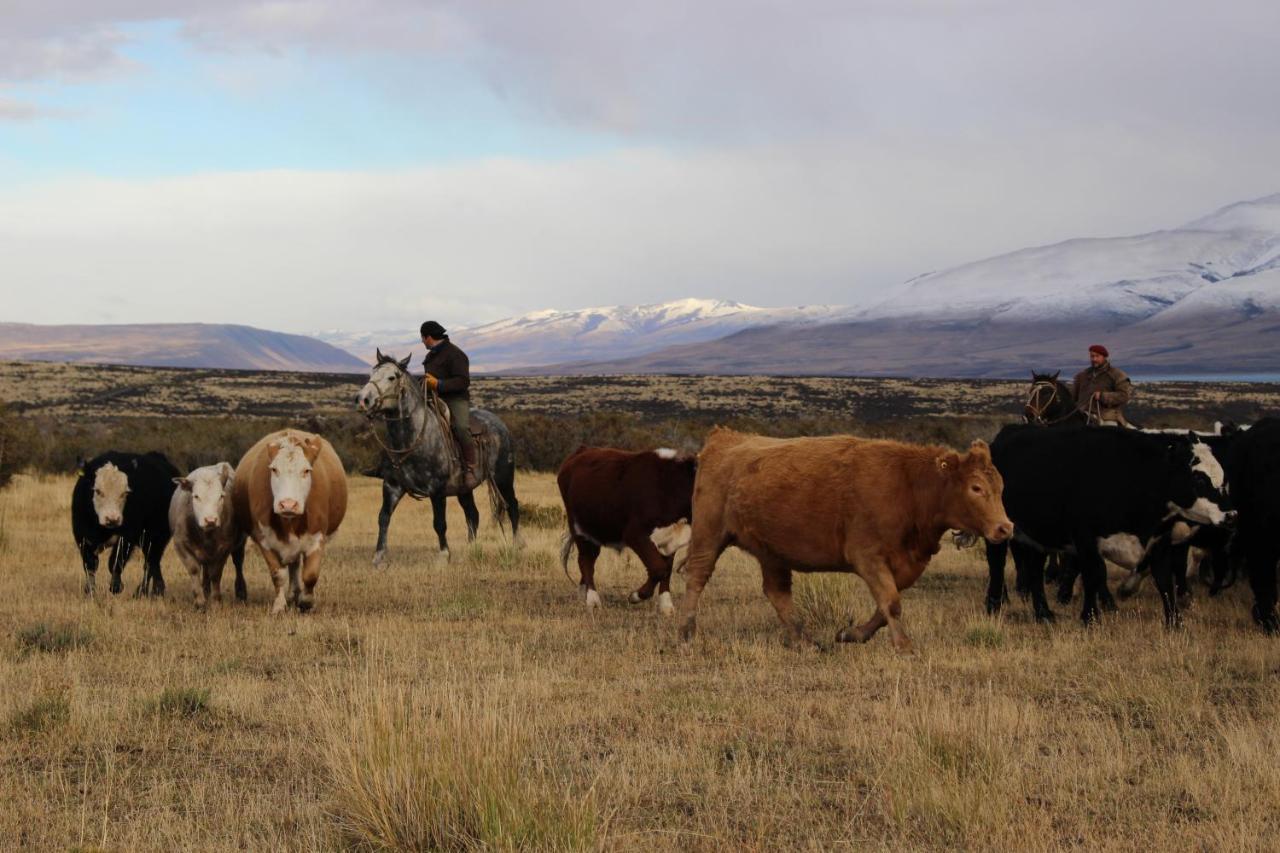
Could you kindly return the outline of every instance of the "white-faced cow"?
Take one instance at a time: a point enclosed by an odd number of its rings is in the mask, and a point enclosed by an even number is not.
[[[278,615],[291,603],[304,613],[313,607],[313,590],[318,579],[323,549],[344,519],[347,503],[347,482],[344,467],[329,442],[320,436],[288,428],[261,438],[242,458],[234,473],[233,496],[236,520],[257,545],[269,569],[276,593],[271,612]]]
[[[998,541],[1007,538],[1014,529],[1001,504],[1002,481],[985,444],[976,441],[965,455],[948,449],[842,436],[783,440],[743,434],[719,427],[711,431],[699,456],[686,575],[686,593],[681,603],[681,636],[687,640],[695,631],[698,599],[722,551],[733,544],[757,558],[763,573],[763,589],[783,623],[798,637],[809,639],[791,604],[792,572],[835,571],[856,573],[867,583],[877,608],[865,623],[840,630],[836,641],[865,642],[887,624],[896,648],[909,651],[911,643],[901,623],[900,591],[912,586],[926,568],[947,529],[960,529]]]
[[[167,511],[178,471],[161,453],[138,454],[109,451],[83,464],[73,491],[71,505],[72,529],[82,560],[84,572],[84,594],[91,595],[95,588],[99,554],[110,545],[111,593],[119,593],[122,588],[122,572],[135,547],[141,547],[145,560],[144,575],[136,594],[163,595],[165,585],[161,570],[161,558],[170,538]]]
[[[635,452],[611,448],[580,447],[565,460],[556,476],[569,527],[561,557],[565,570],[572,548],[577,547],[581,586],[588,608],[600,607],[601,601],[594,582],[595,564],[602,547],[629,548],[640,558],[648,573],[647,581],[630,595],[633,604],[651,598],[657,588],[659,611],[666,616],[674,611],[669,589],[674,555],[682,543],[660,535],[662,547],[652,539],[653,534],[690,517],[696,459],[668,449]]]
[[[1149,435],[1136,430],[1081,427],[1048,430],[1018,424],[1003,428],[991,446],[992,456],[1005,481],[1004,504],[1018,528],[1012,545],[1019,574],[1019,587],[1030,591],[1036,618],[1047,622],[1054,617],[1044,598],[1043,566],[1046,552],[1059,551],[1074,556],[1084,579],[1085,593],[1081,619],[1087,624],[1099,619],[1098,594],[1105,581],[1104,557],[1130,570],[1149,560],[1162,596],[1168,625],[1176,624],[1178,616],[1168,549],[1178,519],[1206,525],[1229,525],[1235,519],[1225,496],[1223,469],[1205,444],[1188,435]],[[988,543],[989,586],[985,603],[990,613],[999,609],[1004,597],[1004,563],[1008,544]]]
[[[233,509],[232,492],[235,471],[228,462],[219,463],[195,469],[186,476],[174,479],[178,486],[172,497],[169,510],[169,521],[173,534],[174,549],[191,575],[195,606],[204,608],[208,598],[221,602],[221,579],[226,560],[230,556],[236,569],[235,589],[237,600],[244,601],[247,595],[243,573],[243,565],[246,534],[236,521]]]

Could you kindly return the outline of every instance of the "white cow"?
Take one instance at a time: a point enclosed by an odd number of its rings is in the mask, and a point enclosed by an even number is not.
[[[246,534],[235,519],[232,497],[234,470],[228,462],[221,462],[193,470],[185,477],[173,478],[178,487],[171,498],[169,513],[174,548],[191,575],[194,599],[197,608],[205,608],[208,598],[221,602],[220,583],[226,560],[230,555],[236,568],[236,598],[242,601],[248,596],[242,572]]]

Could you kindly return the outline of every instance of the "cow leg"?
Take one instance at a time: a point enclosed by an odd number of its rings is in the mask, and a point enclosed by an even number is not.
[[[1080,565],[1078,560],[1064,555],[1061,559],[1056,597],[1058,604],[1069,605],[1073,597],[1076,581],[1080,574]]]
[[[882,559],[859,556],[853,559],[846,555],[846,560],[856,567],[856,571],[867,585],[885,622],[889,628],[893,644],[899,652],[911,652],[912,644],[902,625],[900,594],[889,567]]]
[[[1031,600],[1034,617],[1037,622],[1053,623],[1056,617],[1049,605],[1045,594],[1044,579],[1047,554],[1035,548],[1015,543],[1012,547],[1021,580],[1021,585]]]
[[[304,557],[301,575],[301,579],[303,587],[301,593],[297,598],[297,606],[299,611],[305,613],[312,609],[314,603],[313,592],[319,576],[323,548],[318,548]]]
[[[760,561],[762,572],[762,584],[763,592],[773,606],[779,619],[797,641],[808,643],[812,641],[794,610],[792,594],[792,570],[781,562],[773,559],[764,559]]]
[[[83,593],[87,596],[92,596],[96,587],[96,571],[99,563],[98,548],[82,541],[80,545],[80,552],[84,574]]]
[[[194,605],[198,609],[204,609],[207,603],[206,598],[208,591],[209,584],[206,570],[199,560],[192,554],[182,547],[174,547],[180,560],[190,575]]]
[[[1250,537],[1246,559],[1246,568],[1254,597],[1252,616],[1255,622],[1268,634],[1280,634],[1280,618],[1276,613],[1277,597],[1277,583],[1276,566],[1280,555],[1276,546],[1270,539],[1270,533],[1268,537],[1254,535]]]
[[[235,596],[238,602],[247,602],[247,588],[243,571],[246,540],[242,538],[233,549],[231,556],[236,573],[235,586]]]
[[[1118,612],[1118,605],[1109,588],[1109,581],[1107,577],[1105,562],[1098,592],[1101,609],[1105,612]]]
[[[985,601],[986,612],[991,615],[998,613],[1006,597],[1005,584],[1005,573],[1006,557],[1009,549],[1008,542],[994,543],[987,541],[986,546],[986,552],[989,574],[989,583]],[[865,642],[864,639],[857,642]]]
[[[578,555],[578,565],[580,572],[580,589],[583,594],[588,610],[601,607],[601,601],[595,588],[594,579],[595,564],[602,547],[592,541],[579,537],[574,537]]]
[[[442,494],[431,496],[431,503],[433,515],[433,527],[438,537],[439,555],[444,557],[447,563],[450,559],[451,555],[447,539],[447,516],[446,497]]]
[[[1045,583],[1051,583],[1056,582],[1061,572],[1061,564],[1062,558],[1061,554],[1054,552],[1049,555],[1045,567],[1044,574],[1044,578]]]
[[[468,542],[474,542],[476,537],[480,520],[480,516],[475,501],[474,492],[466,492],[457,495],[457,500],[463,511],[467,529]]]
[[[278,615],[286,609],[287,605],[286,594],[287,590],[288,572],[274,552],[259,545],[259,550],[267,566],[275,591],[275,595],[271,609],[271,615]]]
[[[1082,577],[1084,590],[1081,620],[1086,626],[1100,621],[1101,612],[1098,606],[1099,587],[1105,587],[1105,565],[1092,537],[1079,537],[1076,542],[1076,552],[1075,564]]]
[[[287,598],[287,604],[296,605],[299,599],[301,590],[300,579],[300,569],[302,558],[300,557],[288,564],[288,576],[289,584]]]
[[[221,604],[222,600],[221,589],[221,582],[227,558],[225,554],[208,565],[204,574],[204,590],[207,597],[215,603]]]
[[[376,569],[385,566],[387,562],[386,553],[388,530],[392,515],[405,493],[401,487],[388,479],[384,479],[382,487],[382,504],[378,519],[378,536],[372,563]]]
[[[696,634],[696,617],[698,601],[707,582],[714,571],[718,558],[728,544],[724,539],[716,539],[706,534],[699,535],[699,526],[695,526],[692,533],[685,570],[686,580],[685,590],[680,607],[680,620],[679,637],[686,642]],[[720,525],[720,519],[716,518],[713,525],[708,523],[705,529],[717,529]]]
[[[109,560],[109,568],[111,575],[110,591],[113,595],[121,592],[123,587],[122,580],[122,573],[124,568],[131,556],[134,547],[133,543],[127,541],[122,538],[116,541],[112,548]],[[144,584],[146,579],[144,571]]]
[[[638,556],[647,570],[647,578],[644,584],[631,593],[629,600],[632,604],[640,603],[652,597],[656,587],[663,586],[658,603],[658,610],[663,615],[671,615],[674,611],[669,590],[672,567],[672,558],[664,556],[660,553],[648,534],[644,532],[629,532],[624,541]]]
[[[877,607],[868,620],[856,626],[851,621],[847,627],[837,632],[836,642],[848,642],[865,643],[888,623],[882,611]]]
[[[1152,546],[1152,551],[1148,556],[1153,578],[1161,597],[1166,628],[1174,628],[1179,626],[1181,621],[1174,585],[1173,573],[1171,563],[1171,551],[1181,553],[1185,560],[1185,553],[1171,548],[1168,542],[1162,538]]]
[[[162,573],[161,561],[164,550],[168,543],[167,535],[165,538],[154,538],[148,537],[143,541],[142,546],[146,567],[146,577],[149,581],[148,593],[153,596],[160,597],[164,595],[166,586]]]

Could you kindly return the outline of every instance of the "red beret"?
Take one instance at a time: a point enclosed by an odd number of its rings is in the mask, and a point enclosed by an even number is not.
[[[1089,352],[1099,354],[1105,358],[1109,358],[1109,353],[1106,347],[1100,344],[1094,344],[1089,347]]]

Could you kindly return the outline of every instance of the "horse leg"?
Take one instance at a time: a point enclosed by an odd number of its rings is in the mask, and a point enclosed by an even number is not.
[[[457,500],[463,511],[466,522],[468,542],[474,542],[476,537],[480,520],[479,512],[475,503],[474,492],[465,492],[457,495]]]
[[[507,514],[511,527],[512,541],[519,546],[521,540],[519,534],[519,503],[514,490],[515,470],[514,453],[507,447],[505,454],[500,446],[495,463],[493,475],[493,482],[505,505]]]
[[[382,489],[382,506],[378,517],[379,531],[372,563],[376,569],[387,565],[386,549],[388,530],[392,515],[405,493],[404,489],[388,479],[384,479]]]
[[[447,515],[446,498],[444,494],[440,493],[430,497],[433,514],[433,527],[438,537],[439,549],[439,555],[444,557],[447,562],[452,558],[447,539]]]

